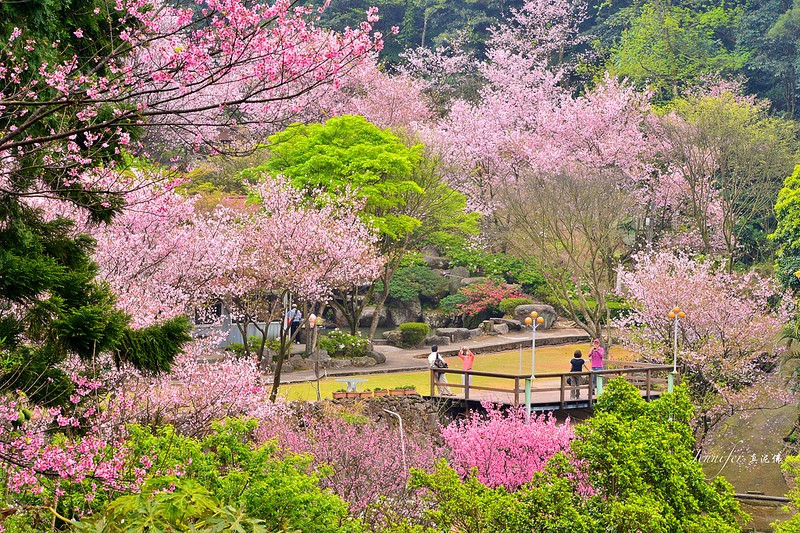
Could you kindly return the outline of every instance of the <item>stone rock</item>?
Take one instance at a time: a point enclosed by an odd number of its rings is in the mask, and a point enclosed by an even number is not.
[[[492,323],[490,330],[490,335],[503,335],[509,333],[509,328],[507,324],[497,323]]]
[[[441,346],[450,344],[450,337],[437,335],[426,337],[423,344],[427,346],[431,346],[436,345]]]
[[[288,361],[292,366],[294,370],[307,370],[313,367],[312,362],[305,359],[299,354],[295,354],[290,357]]]
[[[432,256],[440,256],[440,252],[438,248],[434,245],[432,244],[427,244],[422,250],[423,255]]]
[[[432,330],[439,328],[446,327],[451,324],[452,319],[448,314],[438,310],[423,310],[423,322],[429,325]]]
[[[356,357],[352,359],[352,364],[356,367],[371,367],[376,365],[377,363],[375,359],[371,357],[367,356],[361,357]]]
[[[527,304],[518,306],[514,310],[514,318],[522,323],[524,323],[525,318],[529,316],[531,312],[535,311],[546,320],[538,327],[542,329],[549,329],[557,318],[556,312],[552,306],[545,304]]]
[[[449,270],[448,276],[449,280],[448,287],[451,294],[456,294],[461,287],[461,279],[470,277],[470,273],[464,266],[459,266]]]
[[[333,358],[324,365],[325,369],[326,368],[334,369],[347,367],[352,365],[352,361],[350,359],[338,358]]]
[[[334,317],[333,322],[336,327],[344,329],[347,329],[349,326],[345,317],[343,313],[339,309],[334,307]]]
[[[375,311],[375,306],[365,307],[359,320],[359,327],[366,328],[370,327],[372,322]],[[388,314],[386,309],[384,306],[379,314],[378,327],[386,327],[388,324]]]
[[[449,266],[449,259],[444,257],[436,256],[423,256],[423,261],[432,269],[447,269]]]
[[[402,342],[402,332],[398,330],[394,330],[390,331],[387,331],[382,334],[387,343],[388,344],[394,346],[400,346]]]
[[[321,365],[323,365],[331,360],[331,358],[327,351],[323,349],[320,349],[310,355],[308,359],[312,364],[318,360]]]
[[[479,337],[483,334],[480,328],[469,329],[469,339],[474,339]]]
[[[376,364],[382,364],[386,362],[386,358],[385,355],[379,352],[372,350],[367,352],[366,356],[371,358],[375,360]]]
[[[284,373],[289,373],[294,371],[295,370],[292,364],[287,361],[285,361],[282,366],[281,371]]]
[[[492,318],[491,321],[495,324],[504,324],[508,326],[509,331],[517,331],[521,330],[522,326],[521,322],[517,320],[501,318]]]
[[[451,342],[456,343],[459,341],[468,339],[470,334],[468,329],[464,328],[437,328],[435,332],[437,336],[445,336],[449,338]]]
[[[394,326],[409,322],[416,322],[422,320],[422,305],[418,298],[409,302],[393,300],[388,306],[389,325]]]
[[[465,277],[460,280],[460,287],[465,287],[469,285],[482,282],[488,279],[487,277]]]

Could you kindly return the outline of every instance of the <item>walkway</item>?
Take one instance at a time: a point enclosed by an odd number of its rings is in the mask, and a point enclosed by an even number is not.
[[[431,348],[406,349],[385,345],[375,345],[374,350],[386,356],[386,362],[372,367],[347,367],[335,369],[322,369],[322,376],[340,376],[405,372],[410,372],[430,369],[426,359]],[[504,335],[486,336],[440,347],[439,352],[443,357],[456,356],[461,346],[466,346],[477,354],[514,350],[520,347],[529,348],[531,343],[531,331],[508,332]],[[536,346],[569,344],[587,342],[591,338],[582,330],[574,327],[537,331]],[[316,376],[313,369],[282,374],[280,383],[293,383],[316,380]],[[266,380],[271,380],[271,376],[267,376]]]

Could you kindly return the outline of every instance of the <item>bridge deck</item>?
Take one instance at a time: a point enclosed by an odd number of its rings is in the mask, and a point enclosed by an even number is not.
[[[526,383],[531,382],[531,410],[542,411],[591,408],[597,391],[610,379],[617,377],[623,377],[638,388],[643,398],[650,400],[655,399],[668,389],[672,367],[668,366],[633,362],[607,361],[604,370],[578,373],[550,373],[538,375],[532,381],[530,375],[515,375],[467,371],[452,369],[432,369],[430,375],[431,397],[443,397],[435,384],[435,374],[441,372],[445,374],[449,388],[455,395],[449,398],[478,402],[487,400],[510,405],[526,405]],[[568,378],[581,380],[578,388],[579,396],[576,400],[572,398],[573,387],[567,382]],[[470,384],[466,387],[461,383],[464,375],[470,375]]]

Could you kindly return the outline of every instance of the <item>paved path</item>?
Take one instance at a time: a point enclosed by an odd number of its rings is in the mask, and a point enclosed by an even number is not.
[[[423,349],[406,349],[385,345],[376,345],[374,350],[386,356],[386,362],[372,367],[349,367],[334,369],[322,369],[322,376],[342,376],[426,370],[429,368],[426,358],[430,352],[429,346]],[[510,332],[504,335],[486,336],[471,340],[461,341],[460,343],[440,347],[439,352],[443,357],[456,356],[461,345],[469,347],[475,354],[492,353],[517,349],[521,346],[530,347],[532,332],[528,331]],[[589,337],[582,329],[568,328],[561,328],[537,332],[536,341],[537,346],[569,344],[589,341]],[[316,380],[313,370],[289,372],[281,376],[281,383],[290,383]],[[267,376],[267,380],[271,380],[271,376]]]

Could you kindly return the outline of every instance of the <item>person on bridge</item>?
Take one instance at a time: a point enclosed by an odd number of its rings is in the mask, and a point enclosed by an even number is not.
[[[431,353],[428,357],[430,368],[435,369],[439,369],[448,368],[447,363],[443,360],[438,352],[438,346],[434,344],[431,348]],[[440,395],[445,396],[456,396],[449,389],[446,378],[443,372],[435,372],[435,382]]]
[[[458,356],[462,361],[464,371],[471,371],[475,360],[475,356],[468,347],[462,346],[459,351]],[[462,385],[467,386],[471,383],[471,374],[462,374]]]
[[[583,372],[584,370],[589,371],[585,361],[582,356],[582,353],[580,349],[574,351],[573,357],[570,361],[571,367],[569,372]],[[580,399],[580,391],[579,387],[583,379],[583,376],[571,376],[567,378],[567,383],[571,388],[570,399]]]
[[[600,343],[600,339],[595,338],[593,341],[592,347],[588,355],[591,362],[592,371],[603,370],[604,366],[603,362],[604,356],[604,350]],[[593,389],[596,389],[597,377],[596,375],[592,375],[592,381]]]

